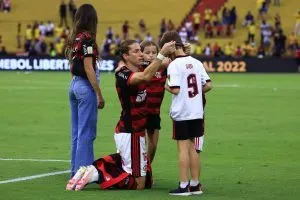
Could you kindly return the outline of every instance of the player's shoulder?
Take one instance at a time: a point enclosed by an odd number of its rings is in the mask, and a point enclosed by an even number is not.
[[[115,73],[115,77],[118,78],[126,79],[126,81],[129,77],[129,75],[133,72],[130,70],[125,66],[123,66],[122,68]]]
[[[199,60],[193,57],[191,57],[190,63],[193,67],[194,69],[201,72],[202,73],[206,72],[206,70],[204,64]]]
[[[203,66],[203,62],[200,60],[196,58],[192,57],[191,57],[193,61]]]
[[[203,63],[199,60],[191,56],[189,56],[187,62],[188,60],[189,64],[192,64],[194,66],[198,66],[203,67]]]
[[[94,42],[94,40],[92,36],[89,32],[85,31],[83,32],[81,32],[76,35],[75,40],[75,41],[80,42],[86,42],[84,41]]]
[[[92,36],[89,32],[85,31],[81,32],[76,35],[76,38],[85,39],[91,39],[92,37]]]
[[[179,64],[179,65],[183,63],[188,61],[188,59],[189,61],[191,56],[187,55],[183,55],[185,56],[178,56],[170,63],[174,65]]]
[[[171,67],[178,67],[178,69],[181,69],[181,66],[186,65],[198,66],[202,66],[202,65],[201,61],[200,61],[189,55],[185,55],[187,56],[180,56],[176,58],[176,59],[171,62],[168,68],[169,69]]]
[[[187,57],[187,58],[192,61],[196,62],[200,62],[201,64],[201,61],[190,55]]]

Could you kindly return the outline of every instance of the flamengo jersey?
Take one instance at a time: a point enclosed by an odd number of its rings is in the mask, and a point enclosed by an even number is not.
[[[76,35],[75,41],[72,47],[72,59],[73,65],[71,69],[72,74],[78,76],[88,79],[84,68],[84,65],[83,61],[85,57],[92,57],[93,59],[93,67],[96,72],[96,63],[98,59],[98,48],[96,43],[91,34],[87,32],[83,32]]]
[[[167,76],[167,70],[165,69],[159,69],[155,74],[155,75],[147,85],[147,90],[146,88],[147,94],[147,114],[150,115],[159,115],[161,106],[164,96],[165,88],[165,84]],[[142,65],[145,68],[149,66],[150,62],[148,61],[144,61]]]
[[[206,81],[210,79],[204,68],[202,63],[196,59],[190,56],[181,56],[176,58],[173,62],[171,62],[168,68],[168,83],[169,87],[179,87],[180,91],[178,95],[172,95],[172,102],[170,112],[171,117],[174,121],[178,121],[198,119],[203,119],[203,107],[202,90],[202,86],[206,84]]]
[[[119,70],[115,75],[116,79],[116,87],[118,95],[122,108],[121,116],[119,121],[115,129],[116,133],[128,133],[137,134],[141,136],[145,136],[146,116],[147,113],[146,100],[147,95],[146,90],[146,84],[133,85],[129,85],[130,78],[134,73],[125,66]]]
[[[166,69],[163,69],[156,72],[155,76],[153,77],[151,81],[147,87],[147,109],[148,114],[155,115],[159,115],[160,113],[160,109],[164,96],[165,88],[164,88],[167,76],[167,74]]]

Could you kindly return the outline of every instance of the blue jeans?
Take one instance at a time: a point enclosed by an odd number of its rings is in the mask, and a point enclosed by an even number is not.
[[[84,166],[91,165],[94,160],[94,156],[93,143],[96,137],[97,117],[98,110],[97,107],[97,97],[89,81],[89,80],[76,76],[74,76],[71,83],[69,91],[69,97],[71,109],[71,176],[73,176],[79,168],[80,166]]]

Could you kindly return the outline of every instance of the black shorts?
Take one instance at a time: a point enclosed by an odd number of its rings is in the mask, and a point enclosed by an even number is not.
[[[161,128],[160,124],[161,120],[160,116],[159,114],[155,115],[157,114],[150,114],[148,115],[147,116],[146,129],[149,130],[150,130],[154,131],[155,129],[160,130]]]
[[[176,140],[183,140],[192,139],[196,137],[200,137],[203,136],[203,119],[196,119],[194,120],[177,121],[173,121],[173,139]]]

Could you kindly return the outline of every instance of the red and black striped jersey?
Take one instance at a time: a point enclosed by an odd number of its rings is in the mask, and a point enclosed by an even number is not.
[[[165,84],[167,76],[167,71],[166,69],[162,69],[157,72],[150,82],[147,87],[147,106],[148,114],[160,114],[160,109],[164,96],[165,88]]]
[[[87,79],[87,77],[86,73],[84,69],[84,65],[83,61],[85,57],[93,57],[93,67],[95,71],[96,69],[96,62],[98,58],[98,48],[94,38],[93,40],[91,33],[86,32],[82,32],[76,35],[74,43],[72,47],[72,64],[71,71],[73,75],[79,76]]]
[[[120,71],[116,72],[115,76],[116,78],[116,87],[119,99],[121,104],[122,110],[121,114],[120,119],[115,129],[116,133],[129,133],[138,134],[142,136],[145,135],[146,116],[147,114],[146,100],[147,96],[146,89],[146,84],[133,85],[129,85],[129,81],[131,77],[134,73],[126,67],[124,66]]]

